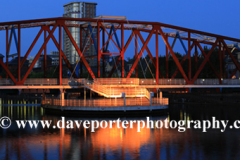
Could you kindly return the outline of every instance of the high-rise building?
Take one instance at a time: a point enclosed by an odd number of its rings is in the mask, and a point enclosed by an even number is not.
[[[97,3],[85,2],[73,2],[66,4],[62,7],[64,7],[64,12],[63,17],[82,18],[92,18],[96,17],[96,7]],[[63,33],[63,51],[71,64],[75,64],[79,59],[79,56],[75,48],[72,44],[68,36],[64,31]],[[91,58],[89,57],[96,54],[95,51],[94,45],[92,44],[87,51],[83,54],[89,58],[86,58],[89,63],[90,66],[96,66],[97,62],[96,58]],[[79,47],[80,49],[80,28],[78,27],[70,27],[68,28],[73,38]],[[91,42],[89,38],[87,41],[89,45],[90,41]],[[80,23],[78,22],[72,22],[75,23]],[[83,36],[83,37],[85,37],[84,33]],[[93,33],[96,34],[96,32]],[[84,40],[85,38],[83,38],[83,39]]]

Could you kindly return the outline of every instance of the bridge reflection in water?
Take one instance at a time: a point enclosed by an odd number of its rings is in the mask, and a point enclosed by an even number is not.
[[[219,159],[223,157],[234,158],[240,158],[238,152],[240,148],[239,144],[237,140],[239,136],[239,131],[227,129],[223,134],[218,130],[210,130],[203,134],[201,130],[187,129],[186,132],[181,133],[176,129],[151,129],[147,128],[141,129],[141,132],[137,132],[137,127],[135,124],[133,129],[127,128],[128,129],[118,128],[114,124],[112,129],[98,129],[93,133],[88,129],[81,128],[67,129],[30,129],[29,127],[25,129],[18,129],[15,123],[7,130],[0,129],[0,159],[87,159],[199,159],[214,158]],[[209,108],[210,107],[198,106],[183,107],[176,106],[170,108],[169,116],[153,117],[150,118],[154,120],[163,120],[167,118],[170,120],[180,120],[194,119],[192,120],[210,119],[212,115],[219,119],[229,119],[230,121],[240,116],[236,112],[237,108],[233,107],[226,109],[218,106]],[[61,117],[45,115],[40,107],[25,106],[15,107],[10,112],[10,107],[4,107],[0,107],[1,116],[5,115],[10,117],[14,120],[19,119],[29,119],[52,120],[55,125]],[[146,116],[139,118],[120,118],[124,120],[146,119]],[[85,120],[82,118],[66,117],[66,120]]]

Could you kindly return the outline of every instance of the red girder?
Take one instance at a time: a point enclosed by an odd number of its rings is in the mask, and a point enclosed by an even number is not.
[[[214,43],[214,42],[205,41],[203,40],[199,40],[194,38],[190,38],[191,41],[196,41],[196,40],[200,43],[211,45],[215,44]],[[176,34],[168,33],[164,33],[166,37],[167,36],[171,38],[175,38],[176,36]],[[152,30],[144,29],[138,29],[138,31],[146,32],[148,33]],[[185,37],[181,37],[182,40],[187,40],[189,39]],[[154,33],[155,35],[155,32]],[[160,36],[160,33],[159,34]]]
[[[148,47],[146,47],[146,50],[154,66],[155,67],[156,67],[156,63],[153,56],[152,55]],[[136,32],[138,36],[142,43],[144,43],[144,40],[139,31],[135,30],[133,31]],[[157,35],[156,33],[155,35]]]
[[[172,79],[174,79],[178,72],[178,70],[179,72],[178,67],[173,74],[171,78]],[[182,66],[187,58],[187,55],[185,55],[181,61],[180,63]]]
[[[159,69],[158,49],[159,46],[158,41],[159,35],[162,37],[166,46],[166,76],[168,79],[168,57],[169,51],[178,67],[172,77],[173,79],[179,71],[187,83],[192,85],[199,75],[206,63],[208,63],[213,71],[219,79],[219,83],[221,84],[221,78],[225,76],[223,56],[224,58],[226,49],[233,62],[236,66],[236,68],[232,75],[238,70],[240,71],[240,66],[224,41],[227,40],[240,43],[240,39],[233,38],[209,33],[185,28],[161,23],[155,22],[132,21],[101,19],[88,19],[74,18],[60,17],[58,18],[54,18],[33,20],[9,22],[0,23],[0,30],[6,30],[6,63],[5,65],[1,59],[0,64],[6,72],[6,77],[10,77],[16,85],[22,85],[28,76],[33,67],[43,51],[44,49],[44,77],[46,77],[46,65],[47,54],[46,47],[50,39],[51,38],[56,46],[59,50],[59,59],[63,59],[66,63],[69,69],[73,72],[73,70],[70,64],[62,50],[62,39],[61,32],[63,27],[71,42],[77,51],[81,59],[81,75],[82,73],[82,63],[85,65],[92,78],[96,78],[85,58],[82,43],[82,26],[80,29],[80,50],[67,27],[78,27],[80,24],[70,24],[65,21],[76,21],[87,22],[95,22],[93,28],[97,29],[97,35],[94,37],[97,38],[97,58],[98,70],[97,77],[100,77],[100,60],[103,59],[103,77],[105,77],[105,72],[104,68],[105,62],[103,55],[120,55],[116,63],[109,74],[110,78],[121,60],[121,77],[124,77],[124,54],[135,34],[135,60],[127,76],[128,79],[135,69],[135,77],[138,76],[137,64],[145,49],[146,50],[156,70],[156,83],[158,83],[159,76],[164,78]],[[188,46],[188,53],[180,63],[168,41],[168,37],[174,37],[174,34],[163,32],[162,27],[168,28],[180,31],[183,31],[186,36],[181,35],[182,40],[187,40]],[[12,27],[9,25],[13,25],[18,31],[18,58],[17,81],[8,68],[8,55],[9,55],[12,37],[12,31],[9,39],[9,35],[8,31]],[[21,29],[29,27],[38,27],[38,25],[42,27],[31,44],[23,58],[22,61],[20,60],[21,54]],[[44,30],[44,42],[35,57],[33,61],[22,80],[21,79],[21,68],[41,35]],[[219,48],[223,48],[223,53],[219,49],[219,74],[217,73],[209,59],[209,58],[217,44]],[[102,53],[104,48],[111,40],[120,52],[121,53]],[[154,33],[155,37],[156,56],[154,58],[148,47],[148,44]],[[195,74],[192,79],[191,70],[191,50],[195,45]],[[214,42],[210,42],[206,39],[200,40],[190,36],[194,34],[198,34],[208,36],[214,40],[217,40]],[[205,58],[197,70],[197,53],[198,47]],[[121,46],[118,46],[113,36],[119,28],[121,31]],[[133,30],[125,45],[124,44],[124,30]],[[208,54],[205,53],[200,43],[212,45],[212,47]],[[188,74],[185,73],[182,66],[188,56]],[[57,27],[59,28],[59,41],[58,43],[53,34]],[[61,60],[59,62],[60,71],[59,69],[59,84],[61,84],[62,67]],[[139,52],[137,46],[137,36],[138,36],[143,45]],[[113,23],[115,27],[115,31],[110,35],[108,30]],[[144,42],[141,32],[149,32],[147,39]],[[93,41],[92,37],[88,35],[91,40],[87,47],[88,48],[92,45]],[[100,33],[102,30],[102,44],[100,47]],[[109,36],[105,43],[105,32]],[[50,26],[53,26],[52,30],[49,29]],[[46,32],[50,32],[47,37]],[[138,26],[142,26],[142,28],[138,28]],[[73,77],[76,77],[75,72]]]
[[[100,78],[100,60],[101,56],[100,43],[100,24],[101,26],[100,22],[97,22],[97,69],[98,67],[97,77]]]
[[[125,54],[124,45],[124,26],[125,25],[121,24],[121,59],[122,57],[121,62],[122,60],[121,69],[121,73],[123,79],[124,77],[124,52]]]
[[[209,59],[209,58],[212,53],[214,49],[217,45],[217,44],[219,41],[219,40],[218,38],[214,44],[211,49],[206,56],[204,60],[195,74],[193,78],[191,83],[193,84],[193,83],[197,78],[203,68]]]
[[[39,58],[43,50],[46,46],[46,45],[50,39],[56,29],[58,25],[58,23],[56,23],[54,27],[53,27],[51,31],[47,37],[39,51],[35,57],[26,73],[22,80],[21,84],[23,84],[31,71],[34,66],[36,62]]]
[[[62,25],[63,24],[59,23],[59,28],[58,26],[59,30],[59,49],[58,47],[59,53],[59,85],[62,85],[62,57],[61,54],[62,56],[61,50],[62,52],[61,46],[62,48],[62,31],[61,33],[62,29]]]
[[[120,55],[116,63],[116,65],[115,63],[111,71],[112,72],[110,72],[108,77],[110,78],[114,72],[120,61],[121,56]],[[128,39],[128,40],[124,47],[124,50],[125,52],[128,47],[134,35],[134,33],[132,32],[129,38]]]
[[[147,38],[143,45],[143,46],[140,51],[137,57],[137,58],[131,68],[127,76],[127,78],[131,78],[130,77],[133,71],[137,65],[140,59],[140,58],[142,55],[147,46],[147,45],[151,38],[153,34],[154,30],[156,30],[155,26],[154,29],[150,33]]]
[[[158,35],[156,32],[155,36],[156,40],[155,38],[156,42],[155,46],[156,48],[156,67],[155,65],[156,71],[156,83],[158,86],[159,82],[159,64],[158,51],[159,53],[158,48]]]
[[[168,49],[167,45],[165,45],[166,47],[165,46],[166,55],[165,60],[166,58],[166,78],[170,77],[169,76],[169,72],[168,61]],[[168,41],[168,36],[166,36],[166,41]]]
[[[213,71],[218,78],[219,78],[219,76],[215,69],[214,68],[212,64],[209,60],[209,58],[207,61]],[[204,57],[208,57],[207,56],[202,47],[198,42],[196,42]]]
[[[156,61],[152,55],[151,52],[147,46],[146,49],[146,50],[155,68],[158,68],[155,66],[160,66],[156,64]],[[139,31],[135,30],[133,31],[136,32],[136,33],[139,37],[142,43],[144,43],[144,40],[142,36]],[[159,69],[158,72],[161,78],[165,78],[164,77]],[[157,32],[156,31],[155,35],[158,36]],[[157,42],[157,39],[156,40]]]
[[[189,31],[188,34],[188,63],[189,61],[188,66],[188,78],[190,82],[191,80],[191,48],[192,50],[191,45],[191,39],[190,41],[191,37],[191,33]]]
[[[103,62],[102,66],[103,78],[105,78],[105,62],[104,53],[102,53],[102,58]],[[100,28],[102,29],[102,46],[104,46],[105,40],[105,33],[103,29],[104,28]]]
[[[21,80],[21,65],[20,67],[21,59],[21,35],[20,37],[21,33],[21,28],[19,23],[18,26],[18,52],[17,50],[18,54],[18,82],[22,81]]]
[[[112,37],[116,32],[118,28],[115,28],[115,31],[110,35],[103,25],[101,25],[101,26],[105,32],[106,32],[109,37],[107,41],[100,50],[102,51],[106,45],[108,43],[109,43],[110,40],[112,40],[112,41],[119,51],[121,52],[121,50],[113,39]],[[119,24],[119,26],[120,26],[120,25]]]
[[[168,41],[161,28],[160,26],[158,29],[165,43],[173,58],[173,59],[175,62],[183,77],[188,84],[189,82],[189,81],[184,71],[177,58],[170,45]]]
[[[43,31],[43,27],[47,27],[46,26],[42,26],[40,30],[34,40],[26,53],[21,62],[21,67],[22,67],[26,60],[31,51],[35,45],[41,35]]]
[[[10,48],[9,50],[8,36],[8,29],[6,29],[6,65],[8,69],[8,56],[9,52]],[[6,71],[6,79],[8,79],[8,74]]]
[[[67,59],[67,58],[62,50],[61,51],[62,57],[64,60],[64,61],[71,72],[72,73],[73,73],[73,78],[74,77],[77,78],[75,71],[74,74],[73,72],[73,68],[72,67],[68,60]],[[54,36],[55,35],[51,35],[51,39],[52,39],[56,47],[59,48],[59,44]],[[46,26],[46,28],[44,28],[49,34],[50,32],[50,28]]]
[[[4,22],[0,23],[0,27],[3,26],[5,30],[5,26],[9,25],[22,24],[28,24],[42,22],[47,22],[45,21],[51,22],[59,20],[72,21],[77,21],[92,22],[96,22],[111,23],[115,23],[132,24],[152,25],[156,25],[164,27],[182,31],[189,32],[198,34],[203,35],[214,37],[231,41],[240,42],[240,39],[233,38],[225,36],[223,36],[206,32],[195,30],[177,26],[166,24],[158,22],[137,21],[119,20],[101,19],[95,19],[77,18],[61,17],[58,17],[54,18],[48,18],[42,19],[28,20],[20,21]],[[43,25],[44,24],[39,24],[39,26]]]
[[[92,71],[88,63],[84,57],[82,53],[76,43],[68,29],[66,25],[64,24],[62,24],[62,26],[67,34],[73,45],[77,51],[85,66],[93,79],[95,78],[95,76]]]
[[[44,78],[47,78],[47,44],[46,47],[44,49]],[[44,32],[44,42],[46,39],[47,33],[45,29]]]
[[[24,56],[21,62],[20,63],[20,70],[22,68],[28,56],[32,50],[38,40],[42,33],[44,29],[43,28],[47,26],[42,26],[40,30],[34,40],[30,46],[28,50]],[[17,70],[16,69],[15,73],[19,72]]]
[[[138,44],[137,39],[137,33],[134,32],[135,38],[135,53],[134,57],[136,60],[138,53],[138,47],[137,42]],[[138,64],[135,68],[135,78],[138,78]],[[143,42],[142,41],[142,43],[143,43]]]
[[[181,61],[180,64],[183,65],[186,59],[189,58],[186,54]],[[177,68],[171,78],[172,79],[174,79],[178,72],[179,71],[178,68]],[[194,42],[193,42],[190,48],[190,53],[194,45]]]
[[[15,85],[17,83],[16,79],[14,77],[11,73],[8,68],[4,63],[1,58],[0,60],[0,64],[9,76],[14,83]]]

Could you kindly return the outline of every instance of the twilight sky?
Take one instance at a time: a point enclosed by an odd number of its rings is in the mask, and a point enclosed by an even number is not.
[[[153,21],[165,23],[179,26],[227,36],[236,38],[240,38],[239,22],[239,16],[238,6],[240,5],[240,1],[232,0],[181,0],[123,0],[119,1],[113,0],[92,0],[88,2],[94,2],[98,3],[97,8],[97,15],[105,15],[126,16],[130,20],[149,21]],[[56,17],[60,17],[63,13],[63,5],[73,1],[67,0],[16,0],[2,0],[0,5],[1,15],[0,22],[34,19]],[[32,29],[28,31],[22,31],[22,38],[26,43],[22,43],[22,54],[27,51],[27,49],[33,39],[29,34],[31,34],[34,38],[38,30]],[[0,53],[5,53],[5,39],[4,37],[5,33],[0,33],[0,37],[1,48]],[[52,50],[57,50],[50,45],[48,48],[48,53]],[[15,48],[14,47],[12,51],[13,53]],[[28,43],[26,41],[30,39]],[[34,56],[34,53],[30,54]]]

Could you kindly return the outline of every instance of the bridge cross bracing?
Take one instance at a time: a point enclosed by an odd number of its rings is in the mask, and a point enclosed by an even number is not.
[[[1,32],[6,32],[4,40],[6,43],[6,61],[0,59],[0,64],[7,74],[5,78],[10,78],[15,85],[23,85],[27,79],[34,66],[42,53],[44,52],[44,56],[45,64],[44,68],[45,74],[47,69],[46,62],[47,45],[51,38],[59,51],[59,59],[63,59],[69,69],[76,79],[76,75],[72,67],[62,49],[62,30],[64,30],[77,52],[81,60],[80,63],[85,66],[92,79],[99,78],[101,77],[101,73],[103,73],[102,77],[106,77],[105,72],[105,67],[103,67],[101,72],[101,61],[105,61],[103,55],[118,55],[118,58],[107,77],[110,78],[116,69],[118,65],[120,65],[121,73],[121,78],[130,78],[135,70],[135,77],[138,77],[138,70],[137,66],[144,51],[146,51],[152,62],[155,68],[154,78],[157,86],[159,83],[159,79],[168,78],[170,77],[169,72],[168,59],[170,54],[177,67],[176,72],[170,78],[174,79],[177,72],[180,72],[187,85],[191,85],[195,83],[205,65],[208,63],[218,79],[219,86],[222,84],[224,76],[224,62],[225,52],[228,54],[236,68],[234,72],[240,71],[240,66],[228,46],[230,44],[239,43],[240,39],[233,38],[209,33],[181,27],[171,25],[157,22],[135,21],[130,21],[123,17],[118,18],[109,16],[101,16],[95,19],[69,18],[63,17],[42,19],[28,20],[24,21],[4,22],[0,23],[0,28]],[[21,54],[21,45],[25,42],[21,42],[21,30],[35,27],[40,28],[40,29],[32,43],[29,47],[25,54]],[[92,36],[86,34],[90,40],[90,43],[86,44],[88,46],[83,46],[83,42],[79,47],[68,29],[71,27],[80,27],[80,41],[84,42],[83,32],[87,34],[89,27],[95,30],[96,35]],[[9,49],[11,45],[12,33],[16,43],[18,59],[17,71],[11,72],[8,67]],[[97,73],[95,74],[86,59],[83,48],[90,46],[90,45],[95,43],[97,62]],[[29,67],[24,75],[21,74],[21,68],[28,57],[39,38],[44,33],[44,40],[42,44]],[[135,59],[129,72],[126,74],[124,70],[124,60],[126,52],[130,44],[134,44],[135,50]],[[166,75],[162,74],[159,69],[159,60],[155,57],[159,57],[159,50],[163,49],[159,47],[160,37],[163,41],[165,46],[166,60]],[[170,44],[170,39],[179,39],[183,45],[186,53],[185,58],[180,62],[172,48],[175,46]],[[195,47],[195,51],[200,50],[204,56],[204,60],[199,65],[196,57],[194,62],[196,70],[194,75],[191,70],[191,57],[193,56],[192,51]],[[209,58],[216,47],[221,48],[219,51],[219,74],[214,68],[212,63]],[[110,53],[106,52],[110,41],[114,44],[117,51]],[[63,81],[62,74],[62,65],[60,62],[59,67],[59,78],[58,85],[62,85]],[[151,48],[148,46],[151,40],[155,45],[155,53],[151,52]],[[208,45],[212,47],[209,52],[205,53],[202,45]],[[184,71],[183,64],[187,59],[188,65],[188,72]],[[142,44],[140,50],[138,47],[139,40]],[[147,38],[144,39],[143,33],[147,34]],[[128,37],[126,33],[130,31],[131,33]],[[13,27],[18,33],[14,34]],[[13,76],[15,72],[17,72],[17,76]],[[19,58],[24,55],[22,60]],[[55,33],[57,29],[59,32]],[[186,46],[183,44],[187,42]],[[11,32],[9,37],[9,31]],[[58,40],[54,37],[58,37]]]

